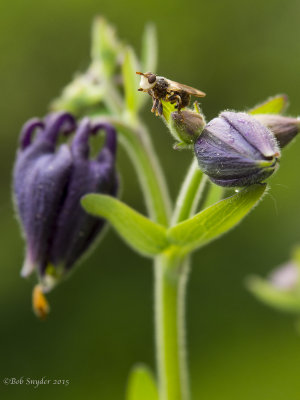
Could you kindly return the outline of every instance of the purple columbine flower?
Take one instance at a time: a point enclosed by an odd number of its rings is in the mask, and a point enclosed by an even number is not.
[[[21,272],[21,276],[27,276],[36,268],[45,291],[50,288],[69,270],[91,245],[102,230],[105,224],[105,220],[90,216],[80,207],[80,198],[87,193],[101,193],[117,196],[118,182],[115,166],[116,144],[116,133],[114,128],[107,124],[91,124],[88,118],[82,120],[76,130],[76,124],[71,114],[63,112],[48,115],[44,120],[32,119],[25,124],[22,130],[20,138],[20,145],[17,155],[14,171],[14,195],[16,208],[23,229],[27,247],[25,263]],[[98,156],[94,159],[89,159],[89,137],[102,129],[106,131],[106,141]],[[71,134],[75,129],[76,131],[71,144],[58,144],[59,136]]]
[[[262,182],[276,171],[279,165],[280,151],[276,140],[271,131],[264,126],[253,117],[245,113],[227,111],[222,113],[207,124],[197,140],[194,147],[195,153],[200,167],[204,173],[208,175],[211,180],[218,185],[232,187],[241,187]]]

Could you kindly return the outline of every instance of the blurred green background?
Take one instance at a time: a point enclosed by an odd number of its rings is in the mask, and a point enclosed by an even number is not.
[[[99,0],[16,0],[0,2],[1,134],[0,160],[1,276],[0,391],[2,399],[86,399],[123,400],[128,371],[136,361],[143,361],[155,367],[153,332],[153,289],[151,263],[135,254],[110,230],[100,246],[69,279],[49,295],[52,311],[46,323],[38,321],[31,311],[31,291],[34,280],[24,281],[19,276],[24,248],[11,203],[11,173],[19,130],[24,121],[32,116],[45,114],[49,101],[57,96],[76,71],[85,69],[89,62],[90,27],[93,17],[98,14],[104,15],[117,26],[119,35],[139,50],[144,23],[154,21],[159,33],[159,74],[201,89],[207,93],[202,105],[209,119],[225,108],[243,110],[272,95],[284,92],[290,96],[290,115],[300,114],[299,84],[300,58],[300,4],[298,0],[249,1],[226,0],[178,2],[160,1],[143,2],[136,0],[119,1]],[[300,139],[283,153],[280,171],[271,180],[271,193],[240,226],[225,237],[195,254],[188,295],[188,343],[193,395],[195,400],[300,400],[300,337],[294,326],[295,318],[275,311],[257,302],[244,288],[245,277],[252,273],[265,274],[289,257],[290,248],[300,240]],[[173,152],[171,139],[161,121],[149,112],[149,103],[144,112],[144,118],[151,130],[156,149],[162,160],[174,197],[190,160],[190,152]],[[140,210],[144,210],[143,200],[131,165],[122,148],[119,153],[119,165],[124,182],[123,200]],[[69,387],[45,386],[35,389],[31,386],[3,385],[2,378],[23,376],[31,378],[70,379]]]

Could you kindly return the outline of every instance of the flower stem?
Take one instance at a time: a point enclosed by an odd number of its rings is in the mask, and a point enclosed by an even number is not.
[[[190,395],[186,351],[185,328],[185,294],[190,260],[189,256],[180,254],[175,248],[156,258],[154,266],[155,272],[155,318],[156,344],[160,400],[190,400]],[[170,226],[170,214],[171,208],[166,181],[155,153],[148,133],[140,123],[132,124],[119,117],[106,117],[100,117],[114,125],[119,132],[119,136],[135,167],[143,192],[149,214],[152,219],[165,226]],[[195,159],[194,160],[183,183],[177,200],[172,219],[172,226],[192,216],[198,204],[206,198],[208,182],[207,178],[200,170]]]
[[[129,155],[135,167],[143,191],[144,197],[150,218],[163,225],[168,227],[171,211],[171,203],[168,191],[168,187],[161,167],[154,150],[148,132],[141,123],[133,127],[120,119],[116,117],[101,117],[100,120],[104,120],[113,124],[120,134],[120,139]]]
[[[188,258],[180,256],[175,251],[171,251],[159,257],[155,260],[155,317],[157,356],[160,400],[189,400],[189,387],[186,358],[185,327],[185,292],[189,263]]]
[[[199,168],[197,161],[193,160],[183,183],[180,190],[176,203],[172,218],[172,226],[190,217],[194,213],[200,198],[203,193],[207,180],[207,178],[202,172]]]
[[[184,180],[177,198],[171,222],[175,225],[189,218],[195,214],[197,207],[201,210],[215,203],[221,199],[224,193],[224,188],[223,188],[212,183],[204,173],[199,169],[197,161],[193,160]]]

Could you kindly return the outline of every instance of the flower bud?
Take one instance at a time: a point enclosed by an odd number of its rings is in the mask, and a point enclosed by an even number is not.
[[[299,315],[300,309],[300,249],[298,246],[293,253],[291,259],[271,272],[267,278],[262,278],[258,276],[252,276],[247,279],[247,285],[250,291],[260,300],[267,304],[280,310]]]
[[[272,284],[274,288],[285,291],[292,290],[296,288],[299,284],[299,267],[296,262],[292,261],[280,266],[276,269],[270,274],[269,279],[270,284]]]
[[[170,127],[171,131],[177,140],[184,143],[188,145],[194,144],[199,136],[203,130],[205,125],[205,122],[203,117],[200,113],[189,110],[183,110],[179,113],[174,111],[171,115],[170,122]]]
[[[256,183],[260,183],[273,174],[278,167],[278,162],[280,155],[280,151],[274,136],[268,129],[251,116],[245,113],[225,111],[221,113],[219,117],[213,119],[207,124],[195,144],[194,149],[200,167],[203,172],[207,174],[214,183],[221,186],[236,187],[248,186]]]
[[[77,124],[70,113],[61,112],[48,115],[43,121],[34,118],[25,124],[21,133],[20,146],[17,156],[14,171],[14,194],[16,207],[24,233],[27,244],[26,259],[21,274],[27,277],[35,268],[38,273],[44,290],[50,289],[75,263],[82,256],[104,227],[105,221],[87,214],[80,206],[80,200],[83,195],[92,192],[109,194],[115,196],[118,188],[118,182],[115,169],[116,133],[112,126],[104,124],[92,125],[88,119],[82,120],[75,133],[71,145],[64,144],[56,145],[60,134],[68,134],[75,130]],[[89,160],[89,136],[104,128],[106,132],[106,142],[95,160]],[[36,131],[35,139],[31,138]]]
[[[289,117],[285,117],[280,115],[274,114],[255,114],[254,117],[256,119],[262,124],[271,130],[275,136],[281,148],[287,145],[298,133],[300,129],[300,120],[296,118]]]

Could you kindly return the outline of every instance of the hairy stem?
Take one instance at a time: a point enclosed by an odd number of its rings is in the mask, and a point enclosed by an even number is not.
[[[207,195],[205,200],[202,205],[204,209],[205,208],[206,208],[213,204],[214,204],[222,199],[224,195],[225,189],[224,191],[224,187],[218,186],[214,184],[208,180],[209,184],[210,182],[208,195]]]
[[[175,207],[172,218],[172,226],[190,217],[194,214],[198,204],[203,201],[207,194],[208,179],[206,175],[204,175],[200,169],[196,160],[193,160],[191,165],[187,173],[184,181],[181,187],[179,194],[177,198]]]
[[[171,252],[158,257],[155,262],[155,318],[156,334],[157,356],[159,388],[160,400],[189,400],[189,387],[186,357],[185,328],[185,292],[189,262],[187,258],[183,258]]]
[[[124,122],[119,118],[109,117],[101,117],[102,121],[104,119],[114,125],[120,134],[120,139],[129,155],[134,165],[137,172],[140,184],[142,188],[146,204],[150,217],[157,222],[168,227],[171,209],[171,204],[166,181],[161,167],[154,150],[148,133],[144,127],[139,124],[134,127]]]
[[[187,173],[177,198],[171,221],[173,226],[174,225],[189,218],[195,214],[197,208],[202,209],[208,207],[221,199],[224,193],[224,188],[223,188],[212,183],[208,178],[199,168],[196,159],[194,159]]]

